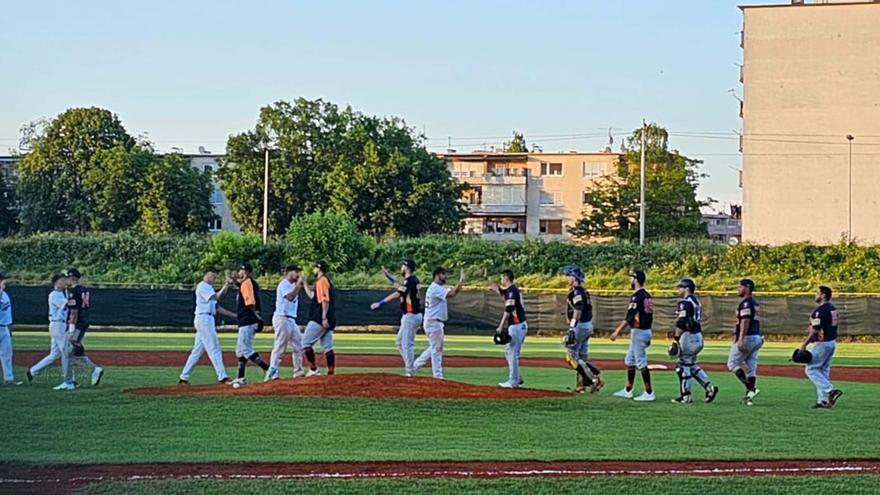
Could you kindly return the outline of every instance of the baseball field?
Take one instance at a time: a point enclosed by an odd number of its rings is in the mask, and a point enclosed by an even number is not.
[[[596,395],[573,395],[574,373],[564,367],[558,338],[528,337],[523,350],[525,389],[504,391],[495,385],[507,377],[502,350],[487,337],[447,336],[445,352],[446,382],[434,381],[425,370],[415,379],[403,378],[392,334],[337,334],[337,376],[292,379],[288,355],[282,381],[263,385],[259,369],[248,368],[249,385],[237,390],[214,384],[216,378],[207,360],[195,370],[190,387],[177,387],[178,375],[193,342],[191,333],[91,333],[86,341],[91,358],[107,370],[101,385],[64,393],[50,390],[61,378],[54,367],[28,384],[0,388],[3,420],[0,424],[0,493],[289,493],[459,493],[465,490],[489,493],[876,493],[880,475],[880,343],[841,343],[831,377],[844,394],[833,410],[814,410],[815,389],[803,375],[803,368],[787,361],[794,343],[767,343],[761,352],[758,387],[762,391],[752,407],[741,405],[742,387],[724,367],[729,341],[708,341],[700,359],[721,392],[714,403],[671,404],[679,389],[673,363],[665,353],[666,342],[656,339],[649,349],[658,401],[643,404],[611,397],[623,384],[622,358],[628,342],[597,339],[591,343],[591,358],[597,360],[608,385]],[[14,334],[17,378],[49,350],[48,332],[20,332]],[[258,335],[256,349],[268,356],[272,333]],[[220,334],[224,350],[233,349],[235,334]],[[418,335],[417,351],[426,346],[424,335]]]

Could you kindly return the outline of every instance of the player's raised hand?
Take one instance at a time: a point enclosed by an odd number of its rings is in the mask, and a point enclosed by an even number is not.
[[[370,307],[371,310],[375,310],[379,308],[380,307],[379,303],[375,302],[371,304]]]
[[[4,280],[0,280],[0,291],[2,291],[6,289],[6,279],[2,279]]]
[[[492,292],[497,292],[499,291],[499,287],[497,283],[492,283],[491,285],[490,283],[489,290]]]

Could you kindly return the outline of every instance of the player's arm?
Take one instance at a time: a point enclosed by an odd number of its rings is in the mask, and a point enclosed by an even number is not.
[[[620,322],[609,338],[613,341],[617,339],[620,335],[623,332],[630,329],[638,312],[638,301],[634,295],[631,299],[625,319]]]
[[[576,327],[581,318],[585,302],[582,294],[575,292],[576,295],[572,298],[572,300],[570,304],[572,309],[572,316],[569,327],[572,328]]]
[[[512,299],[505,299],[505,306],[500,323],[499,324],[497,330],[500,333],[506,329],[511,316],[515,310],[515,301]]]
[[[371,304],[371,310],[375,310],[401,297],[401,292],[396,291],[389,294],[383,298],[378,301]]]
[[[800,347],[801,350],[805,350],[808,344],[815,342],[818,338],[818,333],[822,326],[823,320],[825,319],[825,315],[818,311],[813,315],[811,315],[810,321],[805,338]]]
[[[302,287],[299,282],[298,282],[291,291],[283,296],[285,300],[291,301],[295,300],[302,289]]]
[[[458,282],[454,288],[450,290],[447,296],[447,299],[453,298],[462,290],[465,279],[465,274],[463,268],[460,273],[460,277]]]
[[[224,284],[221,289],[212,296],[212,300],[218,301],[224,297],[233,283],[231,279],[227,278]]]
[[[744,339],[748,329],[751,319],[752,318],[741,318],[738,325],[738,333],[737,337],[736,344],[740,351],[744,351],[745,349]]]
[[[330,297],[330,285],[326,278],[322,278],[317,281],[315,285],[315,293],[318,301],[321,305],[322,309],[322,325],[325,329],[329,327],[328,317]]]
[[[237,318],[237,315],[233,312],[222,307],[218,305],[216,308],[217,313],[223,316],[229,317],[232,318]]]
[[[386,279],[391,285],[397,288],[401,285],[399,281],[387,268],[383,266],[381,270]]]
[[[688,306],[685,302],[679,302],[677,309],[677,318],[675,323],[674,336],[674,340],[678,341],[681,336],[691,323],[693,317],[690,313]]]

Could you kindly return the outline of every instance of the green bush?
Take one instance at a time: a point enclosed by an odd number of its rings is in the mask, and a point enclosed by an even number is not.
[[[325,211],[297,216],[291,223],[286,238],[285,254],[288,259],[306,264],[310,264],[320,259],[328,262],[332,271],[343,272],[364,266],[370,255],[373,247],[371,242],[359,232],[353,220],[346,215],[330,211]]]
[[[271,240],[264,245],[261,238],[254,234],[236,234],[229,232],[222,232],[215,235],[212,239],[208,250],[203,259],[203,268],[209,268],[230,270],[237,268],[242,262],[249,261],[253,266],[256,273],[276,273],[282,269],[284,244],[276,240]]]

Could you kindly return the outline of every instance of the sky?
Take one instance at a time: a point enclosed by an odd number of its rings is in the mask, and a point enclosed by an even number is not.
[[[719,208],[741,201],[737,178],[740,160],[734,132],[742,128],[735,95],[742,95],[739,79],[741,14],[736,4],[760,2],[717,0],[586,0],[576,1],[406,0],[334,1],[106,1],[72,2],[68,1],[7,2],[0,6],[0,67],[0,155],[17,146],[21,125],[40,118],[50,118],[74,106],[100,106],[116,112],[131,135],[146,134],[160,151],[178,147],[194,153],[199,146],[221,153],[228,136],[254,127],[260,107],[282,99],[321,98],[368,114],[398,116],[428,137],[428,149],[444,152],[450,143],[459,152],[500,145],[516,129],[545,151],[598,151],[606,146],[610,127],[615,149],[645,118],[669,129],[671,147],[690,157],[703,160],[700,196],[717,199]]]

